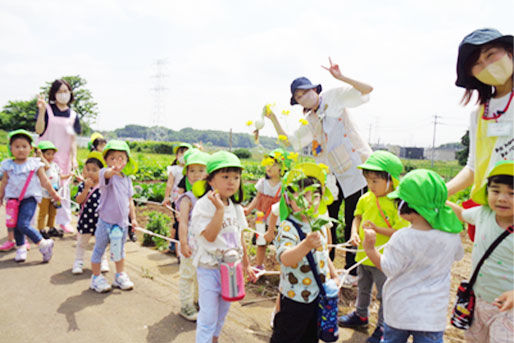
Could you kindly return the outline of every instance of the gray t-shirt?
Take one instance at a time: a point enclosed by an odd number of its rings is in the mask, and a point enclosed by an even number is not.
[[[107,168],[103,168],[100,172],[99,183],[100,181],[100,192],[101,194],[98,208],[99,218],[104,221],[110,224],[116,224],[122,227],[128,227],[128,220],[130,204],[130,200],[133,194],[132,180],[127,176],[114,175],[109,179],[106,180],[104,176]]]

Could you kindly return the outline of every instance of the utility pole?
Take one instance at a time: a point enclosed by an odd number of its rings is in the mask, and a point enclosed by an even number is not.
[[[230,128],[229,135],[229,151],[232,151],[232,128]]]
[[[151,117],[152,125],[154,128],[151,135],[151,138],[158,141],[164,140],[164,130],[160,127],[163,123],[163,119],[166,115],[165,100],[165,95],[167,91],[166,82],[168,77],[167,68],[168,63],[167,59],[157,59],[153,65],[155,69],[155,74],[151,75],[154,80],[153,86],[151,90],[154,94],[154,109]]]
[[[437,119],[442,117],[435,115],[434,116],[434,122],[433,139],[432,151],[431,162],[431,166],[432,170],[434,166],[435,146],[436,135],[436,131],[437,123],[438,125]]]

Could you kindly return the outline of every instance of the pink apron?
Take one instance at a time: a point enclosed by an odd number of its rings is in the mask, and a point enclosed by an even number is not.
[[[71,171],[72,160],[71,162],[71,153],[73,138],[75,134],[74,127],[74,123],[76,119],[76,113],[70,109],[70,118],[54,116],[51,106],[47,105],[48,122],[44,134],[39,137],[39,141],[46,140],[50,141],[56,146],[58,150],[55,154],[54,160],[61,170],[61,174],[69,174]],[[61,188],[60,195],[62,198],[62,207],[57,210],[56,219],[56,225],[68,225],[71,221],[71,216],[69,182],[70,182],[71,178],[68,179],[62,180],[60,184]]]

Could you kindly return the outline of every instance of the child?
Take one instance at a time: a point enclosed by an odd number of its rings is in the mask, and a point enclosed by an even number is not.
[[[269,223],[269,217],[272,205],[280,200],[281,190],[281,178],[284,174],[287,168],[286,163],[289,165],[288,153],[279,148],[272,151],[264,158],[261,164],[266,168],[266,177],[259,179],[256,185],[257,192],[256,196],[245,209],[245,214],[248,215],[255,207],[260,213],[257,214],[257,220],[264,222],[264,226]],[[273,231],[274,233],[275,228],[268,225],[268,229],[259,232],[260,236],[255,238],[255,244],[257,245],[256,262],[256,269],[264,270],[264,261],[267,243],[264,236],[267,231]],[[259,231],[257,225],[255,230]]]
[[[357,166],[366,160],[372,151],[367,143],[360,134],[347,109],[361,105],[368,101],[373,88],[365,83],[352,79],[342,74],[337,64],[333,64],[329,57],[330,66],[325,68],[336,79],[352,87],[340,87],[321,93],[323,87],[319,84],[313,84],[305,77],[296,78],[291,84],[291,105],[299,104],[303,109],[307,125],[303,125],[289,137],[283,129],[274,113],[266,113],[267,117],[271,120],[278,134],[286,136],[294,149],[298,151],[309,145],[316,161],[326,164],[337,180],[336,185],[339,190],[338,199],[332,205],[331,213],[337,218],[342,201],[344,200],[344,218],[346,224],[344,230],[344,240],[349,241],[351,234],[351,225],[357,201],[366,191],[366,182]],[[345,269],[348,269],[355,264],[355,252],[345,252]],[[351,285],[356,284],[356,272],[354,268],[344,281]],[[334,234],[333,240],[338,241]]]
[[[29,157],[32,150],[32,144],[33,140],[31,134],[25,130],[20,129],[8,133],[9,145],[9,153],[14,158],[3,160],[0,166],[0,170],[3,174],[2,182],[0,186],[0,206],[2,206],[4,199],[18,199],[25,188],[25,192],[23,198],[19,204],[17,223],[14,229],[14,235],[16,242],[17,250],[14,260],[17,262],[25,262],[27,255],[27,250],[25,244],[25,235],[27,235],[33,242],[39,246],[39,250],[43,256],[43,262],[49,262],[53,253],[54,240],[43,238],[39,232],[30,226],[36,208],[37,202],[41,201],[41,186],[47,190],[54,201],[60,202],[60,197],[53,188],[44,171],[43,165],[38,158]]]
[[[37,155],[44,164],[46,174],[53,188],[58,192],[60,181],[71,176],[71,174],[65,175],[61,173],[61,169],[54,161],[54,157],[57,149],[53,143],[49,141],[39,141],[37,149]],[[52,202],[47,191],[43,189],[43,197],[39,205],[38,222],[38,228],[41,234],[44,238],[48,238],[51,236],[62,237],[63,233],[62,229],[55,229],[55,223],[56,207]],[[48,214],[47,224],[48,232],[45,228],[45,220]]]
[[[180,274],[179,283],[179,296],[181,303],[180,315],[190,321],[196,321],[198,313],[193,301],[196,277],[196,271],[193,265],[192,256],[194,253],[196,245],[189,230],[189,227],[191,214],[197,199],[192,190],[192,185],[199,180],[204,180],[206,176],[206,165],[209,155],[196,149],[189,149],[185,155],[185,164],[183,173],[186,177],[187,183],[187,192],[179,196],[176,202],[176,207],[179,212],[178,218],[179,224],[179,232],[181,261],[179,269]]]
[[[412,224],[398,231],[389,239],[382,256],[376,248],[376,231],[371,229],[364,229],[365,235],[363,246],[372,263],[388,277],[383,288],[384,326],[383,343],[399,343],[406,342],[411,334],[416,342],[443,342],[443,335],[446,327],[450,285],[451,264],[464,256],[459,233],[463,229],[457,217],[445,203],[447,196],[447,189],[443,180],[437,173],[428,170],[418,169],[408,173],[400,183],[397,189],[386,196],[392,199],[397,199],[399,215]]]
[[[394,201],[388,198],[387,194],[393,191],[398,184],[403,167],[400,159],[393,154],[386,151],[374,151],[363,165],[357,166],[362,170],[368,186],[369,191],[358,200],[352,227],[351,244],[362,249],[361,241],[364,237],[364,228],[374,230],[377,234],[376,246],[381,246],[388,242],[389,238],[399,229],[410,225],[399,216]],[[386,277],[372,262],[365,258],[365,254],[362,250],[357,252],[356,259],[357,263],[364,260],[358,267],[358,293],[355,311],[347,315],[341,316],[338,321],[340,326],[354,328],[368,326],[368,308],[370,304],[373,282],[377,289],[377,299],[380,303],[377,326],[371,337],[366,342],[375,343],[380,342],[383,330],[382,326],[383,320],[382,290]]]
[[[242,261],[243,267],[251,281],[255,281],[255,275],[250,265],[243,236],[243,231],[247,226],[242,206],[238,203],[243,200],[243,192],[241,182],[241,173],[243,168],[239,159],[234,154],[224,151],[219,151],[211,155],[206,166],[208,175],[207,182],[211,189],[200,199],[195,204],[192,215],[190,228],[197,245],[197,249],[193,258],[193,263],[197,269],[197,275],[199,291],[199,301],[200,309],[197,320],[196,343],[206,343],[217,342],[226,316],[231,304],[221,298],[221,276],[219,268],[224,252],[231,250],[237,250]]]
[[[473,288],[476,298],[474,317],[470,328],[466,333],[466,342],[514,342],[514,331],[512,331],[514,294],[514,264],[513,260],[514,250],[514,235],[510,234],[496,247],[481,267]],[[472,199],[482,206],[464,210],[454,204],[449,203],[461,220],[471,224],[476,225],[475,242],[472,253],[472,270],[475,270],[476,266],[491,244],[507,229],[511,230],[514,223],[513,184],[514,180],[514,161],[500,161],[494,167],[481,187]]]
[[[98,220],[98,207],[101,193],[99,187],[99,173],[101,169],[105,167],[105,163],[101,153],[97,151],[92,151],[87,156],[83,171],[84,181],[79,184],[77,193],[75,199],[81,206],[77,227],[77,238],[76,257],[72,269],[72,274],[83,274],[83,259],[85,250],[92,235],[94,235]],[[109,272],[109,264],[104,254],[101,261],[101,272]]]
[[[124,245],[127,235],[129,214],[133,225],[137,227],[134,204],[132,198],[133,194],[132,181],[127,175],[134,173],[137,169],[136,163],[130,156],[130,150],[127,143],[123,141],[113,140],[106,144],[103,154],[107,167],[100,170],[99,174],[100,202],[97,209],[99,215],[95,235],[96,242],[91,260],[92,274],[90,288],[100,293],[110,291],[111,287],[100,273],[101,269],[100,261],[108,244],[111,243],[111,258],[116,264],[116,275],[112,286],[125,290],[130,290],[135,286],[124,271],[124,260],[125,256]]]
[[[294,199],[284,194],[280,203],[280,219],[282,219],[276,240],[278,243],[276,255],[281,266],[280,283],[280,311],[275,315],[272,336],[270,342],[318,342],[318,329],[317,324],[318,318],[319,288],[306,256],[311,250],[318,267],[318,271],[322,284],[329,278],[337,278],[335,269],[330,259],[327,245],[328,229],[324,226],[315,231],[311,226],[309,218],[299,214],[301,209],[297,202],[301,191],[309,208],[313,209],[314,213],[326,213],[326,206],[330,203],[328,191],[325,187],[326,175],[326,170],[319,165],[312,163],[302,163],[293,168],[286,178],[284,185],[290,193],[294,193]],[[300,227],[306,236],[305,240],[300,240],[296,227]],[[317,186],[315,191],[306,191],[305,189],[312,186]],[[291,184],[296,185],[297,189],[290,189]]]
[[[107,142],[103,136],[103,135],[98,132],[94,132],[91,136],[89,141],[88,144],[88,149],[91,151],[97,151],[101,153],[104,149]]]
[[[466,89],[461,102],[467,106],[476,92],[478,109],[471,114],[469,129],[469,152],[467,164],[448,184],[448,190],[451,195],[473,184],[471,196],[480,188],[483,181],[496,162],[504,160],[514,160],[514,151],[513,147],[514,137],[513,123],[514,119],[513,62],[513,35],[502,35],[497,29],[485,28],[476,30],[466,36],[459,45],[457,65],[457,75],[456,86]]]
[[[183,177],[184,157],[185,152],[193,147],[187,143],[182,143],[175,147],[174,148],[174,152],[176,157],[171,166],[168,166],[167,170],[168,176],[164,199],[162,203],[165,206],[170,206],[175,210],[175,202],[180,194],[184,193],[185,189],[178,187]],[[172,229],[170,231],[170,238],[176,239],[177,237],[178,221],[173,211],[173,217],[174,221]],[[175,253],[175,243],[171,242],[169,247],[170,249],[170,253]]]

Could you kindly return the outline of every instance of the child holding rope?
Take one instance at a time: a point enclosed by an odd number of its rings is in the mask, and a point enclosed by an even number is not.
[[[211,155],[206,165],[207,173],[207,183],[211,189],[200,199],[195,204],[192,215],[190,229],[198,246],[192,261],[197,268],[197,274],[199,290],[199,301],[200,309],[197,320],[196,343],[206,343],[217,342],[227,314],[231,303],[221,298],[221,278],[220,265],[224,260],[223,256],[227,253],[236,251],[241,261],[244,270],[251,281],[255,281],[255,275],[250,265],[243,236],[243,230],[248,226],[245,218],[243,209],[239,202],[243,200],[243,192],[241,182],[241,173],[243,168],[239,159],[234,154],[224,151],[219,151]]]
[[[372,287],[375,283],[377,290],[376,298],[380,303],[378,314],[378,322],[372,335],[366,341],[370,343],[379,343],[383,332],[383,319],[382,290],[386,277],[366,256],[362,249],[361,241],[364,237],[364,229],[371,229],[377,233],[376,246],[381,246],[387,243],[391,236],[398,230],[410,224],[399,216],[394,201],[387,197],[398,185],[403,166],[401,160],[392,153],[385,151],[374,151],[364,164],[357,166],[362,170],[368,186],[368,192],[361,197],[357,204],[352,225],[351,242],[353,246],[358,246],[360,250],[356,255],[356,262],[362,262],[358,267],[358,294],[356,304],[356,310],[349,314],[340,317],[338,321],[339,326],[354,328],[368,326],[368,308],[370,304]]]
[[[135,209],[132,197],[133,193],[132,182],[128,175],[135,173],[137,169],[136,163],[130,156],[130,150],[127,143],[123,141],[113,140],[106,144],[103,154],[107,167],[100,170],[99,175],[100,202],[97,209],[99,215],[95,235],[95,247],[91,258],[92,274],[90,288],[99,293],[110,291],[111,287],[101,273],[101,259],[108,244],[110,243],[111,253],[111,258],[116,264],[116,275],[112,286],[125,290],[130,290],[135,286],[124,271],[124,260],[125,256],[124,245],[127,235],[129,214],[134,227],[138,226],[135,214]]]
[[[209,155],[196,149],[189,149],[185,155],[185,163],[183,173],[186,178],[186,193],[181,194],[176,202],[176,206],[178,213],[181,262],[179,268],[179,296],[181,304],[179,315],[190,321],[196,321],[198,312],[194,304],[194,293],[196,277],[196,271],[193,265],[193,261],[192,257],[196,249],[196,245],[189,229],[191,216],[194,207],[197,200],[192,188],[194,184],[198,181],[204,180],[206,176],[206,165]]]
[[[514,221],[514,160],[497,162],[475,194],[472,199],[481,206],[464,210],[453,203],[449,203],[460,219],[470,224],[476,225],[475,242],[472,253],[472,270],[475,271],[478,263],[495,240],[507,230],[510,230],[511,234],[504,238],[486,259],[481,267],[472,288],[476,298],[472,324],[466,332],[466,341],[475,343],[484,342],[514,342],[514,333],[512,329],[514,300],[514,264],[513,259],[514,237],[512,233]]]
[[[274,318],[273,332],[270,342],[318,342],[318,306],[320,298],[320,290],[307,258],[308,254],[312,251],[314,261],[317,265],[319,277],[323,283],[330,278],[337,279],[336,271],[329,257],[328,246],[328,231],[326,226],[313,227],[309,218],[303,214],[302,210],[314,213],[323,213],[327,211],[326,206],[331,203],[332,199],[330,192],[325,187],[326,169],[319,165],[312,163],[303,163],[296,166],[285,176],[284,186],[288,190],[282,197],[280,203],[280,216],[281,222],[276,240],[278,244],[276,255],[281,266],[280,283],[280,309]],[[297,230],[301,230],[305,235],[305,239],[301,240]]]
[[[412,224],[408,227],[397,231],[390,239],[381,255],[376,248],[376,230],[366,228],[363,246],[367,255],[376,267],[388,277],[383,288],[384,325],[383,343],[405,343],[412,334],[415,342],[425,342],[442,343],[444,331],[446,327],[450,285],[450,276],[452,264],[463,257],[463,250],[459,233],[463,228],[451,208],[445,205],[448,193],[443,179],[435,172],[422,169],[417,169],[408,173],[400,183],[396,190],[386,195],[391,199],[397,199],[399,213],[401,217]]]
[[[87,156],[83,171],[84,181],[79,184],[77,194],[74,199],[81,205],[77,228],[78,233],[77,238],[76,257],[72,269],[72,274],[83,274],[83,259],[86,248],[91,238],[95,233],[98,220],[98,207],[101,195],[99,185],[99,174],[101,169],[105,167],[105,163],[101,153],[97,151],[92,151]],[[100,268],[102,272],[109,272],[109,265],[106,257],[103,254]]]
[[[30,223],[36,210],[37,203],[41,201],[41,186],[48,191],[54,202],[60,202],[61,198],[53,188],[44,171],[43,164],[39,158],[28,157],[32,150],[33,138],[27,130],[19,129],[8,133],[9,144],[9,152],[12,157],[3,161],[0,165],[0,171],[3,175],[0,187],[0,208],[3,204],[4,198],[7,199],[6,210],[10,216],[6,215],[9,227],[13,228],[17,249],[14,261],[23,263],[27,257],[27,249],[25,243],[25,236],[29,237],[39,248],[45,262],[49,262],[53,254],[54,240],[43,238],[39,231],[33,228]]]

